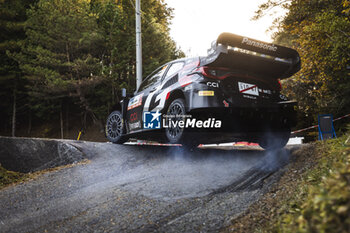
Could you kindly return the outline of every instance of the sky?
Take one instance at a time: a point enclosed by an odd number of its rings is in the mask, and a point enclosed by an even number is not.
[[[275,9],[258,21],[251,20],[255,12],[260,4],[268,0],[165,0],[168,6],[174,9],[174,17],[170,26],[170,34],[177,44],[188,57],[197,56],[205,56],[210,46],[212,41],[216,40],[220,33],[227,32],[249,37],[262,41],[271,42],[271,33],[266,32],[276,17],[286,13],[280,9]],[[271,17],[270,13],[274,13]]]

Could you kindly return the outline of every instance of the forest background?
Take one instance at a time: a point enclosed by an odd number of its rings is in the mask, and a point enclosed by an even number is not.
[[[0,0],[0,131],[0,135],[11,136],[26,136],[60,138],[75,138],[81,129],[87,132],[86,140],[103,140],[103,126],[106,118],[120,98],[122,88],[126,88],[131,94],[135,89],[136,78],[135,71],[135,9],[133,0]],[[287,9],[287,15],[276,19],[271,27],[277,29],[273,36],[274,42],[294,48],[298,51],[302,59],[302,70],[291,78],[283,81],[283,93],[290,98],[298,101],[299,121],[297,129],[317,123],[317,114],[331,113],[336,117],[350,113],[350,23],[349,19],[350,5],[349,0],[268,0],[258,7],[254,19],[257,20],[277,6]],[[169,35],[169,26],[174,12],[161,0],[144,0],[141,5],[142,13],[143,67],[144,77],[162,64],[185,56]],[[339,131],[346,124],[346,120],[335,125]]]

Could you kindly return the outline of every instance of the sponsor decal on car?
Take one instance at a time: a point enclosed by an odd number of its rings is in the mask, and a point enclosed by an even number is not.
[[[214,96],[214,91],[199,91],[198,94],[200,96]]]
[[[136,121],[138,118],[136,111],[135,113],[131,113],[130,116],[130,121]]]
[[[265,43],[252,40],[248,39],[250,38],[245,37],[243,38],[241,43],[244,44],[245,44],[259,48],[266,49],[264,50],[274,51],[276,52],[278,48],[275,45],[271,44],[267,44]]]
[[[131,130],[140,129],[141,127],[141,122],[139,121],[134,123],[129,123],[129,129]]]
[[[258,98],[255,96],[247,95],[243,95],[244,98],[252,99],[256,100]]]
[[[243,82],[238,82],[238,85],[240,93],[245,94],[253,95],[255,96],[259,96],[259,93],[257,85],[245,83]]]
[[[127,110],[130,110],[137,107],[142,105],[142,100],[143,94],[144,93],[140,94],[130,99],[129,101]]]
[[[212,87],[218,88],[219,87],[219,83],[215,82],[207,82],[207,86]]]
[[[271,90],[260,89],[259,87],[259,92],[261,93],[268,94],[272,94]]]

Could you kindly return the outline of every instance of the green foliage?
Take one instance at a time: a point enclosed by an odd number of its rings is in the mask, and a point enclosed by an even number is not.
[[[14,1],[0,1],[1,7],[0,26],[5,28],[0,36],[0,57],[1,61],[5,60],[0,68],[0,82],[9,76],[7,84],[12,84],[9,70],[15,71],[22,87],[27,86],[24,90],[28,114],[34,113],[37,118],[45,120],[61,111],[62,105],[71,104],[70,109],[80,109],[82,115],[88,112],[95,122],[103,122],[109,112],[119,99],[121,87],[127,88],[129,92],[134,92],[136,83],[135,74],[135,9],[132,1],[126,0],[55,0],[51,1],[41,0],[34,1],[14,0]],[[176,45],[169,35],[169,21],[173,12],[160,0],[148,0],[142,2],[143,73],[144,77],[159,66],[173,59],[183,56],[182,52],[176,49]],[[10,100],[4,104],[7,114],[11,111]],[[4,95],[7,99],[11,95],[10,88],[6,86]]]
[[[15,61],[8,57],[6,54],[7,51],[18,51],[20,48],[20,44],[25,37],[24,28],[24,23],[26,19],[26,8],[28,8],[29,4],[35,2],[33,1],[16,0],[10,1],[9,0],[0,2],[0,60],[1,64],[0,71],[0,82],[8,80],[9,75],[13,75],[19,72],[18,66]]]
[[[264,13],[273,7],[280,6],[288,10],[288,13],[278,21],[277,26],[278,31],[274,36],[275,42],[291,46],[298,50],[302,60],[302,70],[288,80],[284,81],[284,91],[287,96],[298,100],[299,104],[300,112],[308,118],[307,125],[311,121],[315,122],[318,113],[332,113],[337,116],[350,113],[350,81],[349,77],[350,51],[350,24],[348,12],[349,6],[349,1],[345,0],[312,0],[302,1],[298,0],[280,1],[270,0],[261,6],[256,13],[256,18],[262,17]]]
[[[23,181],[28,178],[28,175],[26,174],[21,173],[12,171],[9,171],[2,167],[0,163],[0,189],[4,187],[9,184],[21,181]]]
[[[317,143],[322,157],[316,167],[304,174],[302,178],[302,183],[298,191],[297,189],[293,198],[288,204],[289,205],[288,212],[279,217],[278,223],[266,231],[281,232],[349,232],[350,228],[350,146],[349,141],[350,133],[340,138]]]
[[[136,63],[135,48],[135,11],[134,7],[129,0],[117,1],[110,0],[108,1],[94,3],[94,9],[99,12],[98,24],[105,36],[105,50],[103,58],[104,70],[104,74],[108,75],[116,87],[124,83],[129,87],[130,91],[135,89],[135,67]],[[142,27],[143,57],[143,76],[145,77],[156,68],[169,61],[184,55],[177,50],[174,42],[169,35],[169,21],[171,18],[171,9],[166,8],[165,4],[157,0],[151,0],[147,1],[142,1]]]
[[[25,84],[25,80],[22,79],[21,75],[21,71],[16,61],[9,57],[7,53],[18,52],[25,38],[24,26],[26,19],[26,9],[28,9],[30,5],[37,1],[34,0],[4,0],[0,2],[0,75],[0,100],[1,98],[0,104],[1,114],[0,118],[2,122],[0,129],[9,125],[10,119],[12,112],[12,107],[14,91],[18,97],[18,105],[23,107],[17,112],[22,115],[26,109],[23,108],[25,103],[24,99],[28,97],[26,93]]]
[[[87,88],[92,81],[97,79],[100,73],[98,44],[101,39],[101,35],[99,35],[96,20],[96,16],[90,14],[89,10],[90,8],[87,2],[75,0],[70,0],[66,1],[39,1],[37,5],[28,10],[28,20],[26,23],[26,40],[22,47],[21,52],[13,56],[19,63],[21,68],[31,82],[31,87],[32,93],[41,96],[53,98],[77,94],[79,88]]]
[[[95,92],[89,94],[90,101],[93,108],[101,119],[105,119],[107,114],[113,106],[119,100],[121,88],[126,88],[129,92],[133,92],[136,87],[135,76],[136,57],[135,32],[135,8],[131,1],[127,0],[116,1],[114,0],[108,0],[104,1],[91,1],[92,10],[97,16],[97,21],[99,29],[104,38],[102,46],[103,53],[101,57],[102,71],[104,82],[95,87]],[[142,27],[143,57],[143,77],[145,77],[156,68],[169,61],[184,56],[182,52],[177,50],[174,42],[169,35],[169,22],[172,12],[162,1],[156,0],[150,0],[148,1],[142,1]],[[102,100],[105,104],[101,105]]]

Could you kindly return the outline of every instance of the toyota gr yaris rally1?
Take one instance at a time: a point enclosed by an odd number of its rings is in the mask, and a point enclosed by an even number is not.
[[[228,33],[222,33],[212,45],[206,57],[187,58],[172,61],[160,67],[144,79],[137,91],[131,96],[123,95],[123,99],[109,116],[106,125],[106,136],[112,143],[123,143],[131,137],[140,139],[157,140],[163,142],[195,146],[201,143],[218,143],[242,140],[259,143],[265,149],[283,148],[288,141],[292,128],[296,123],[296,102],[288,100],[281,92],[280,80],[290,77],[299,70],[301,64],[299,54],[293,49],[248,38]]]

